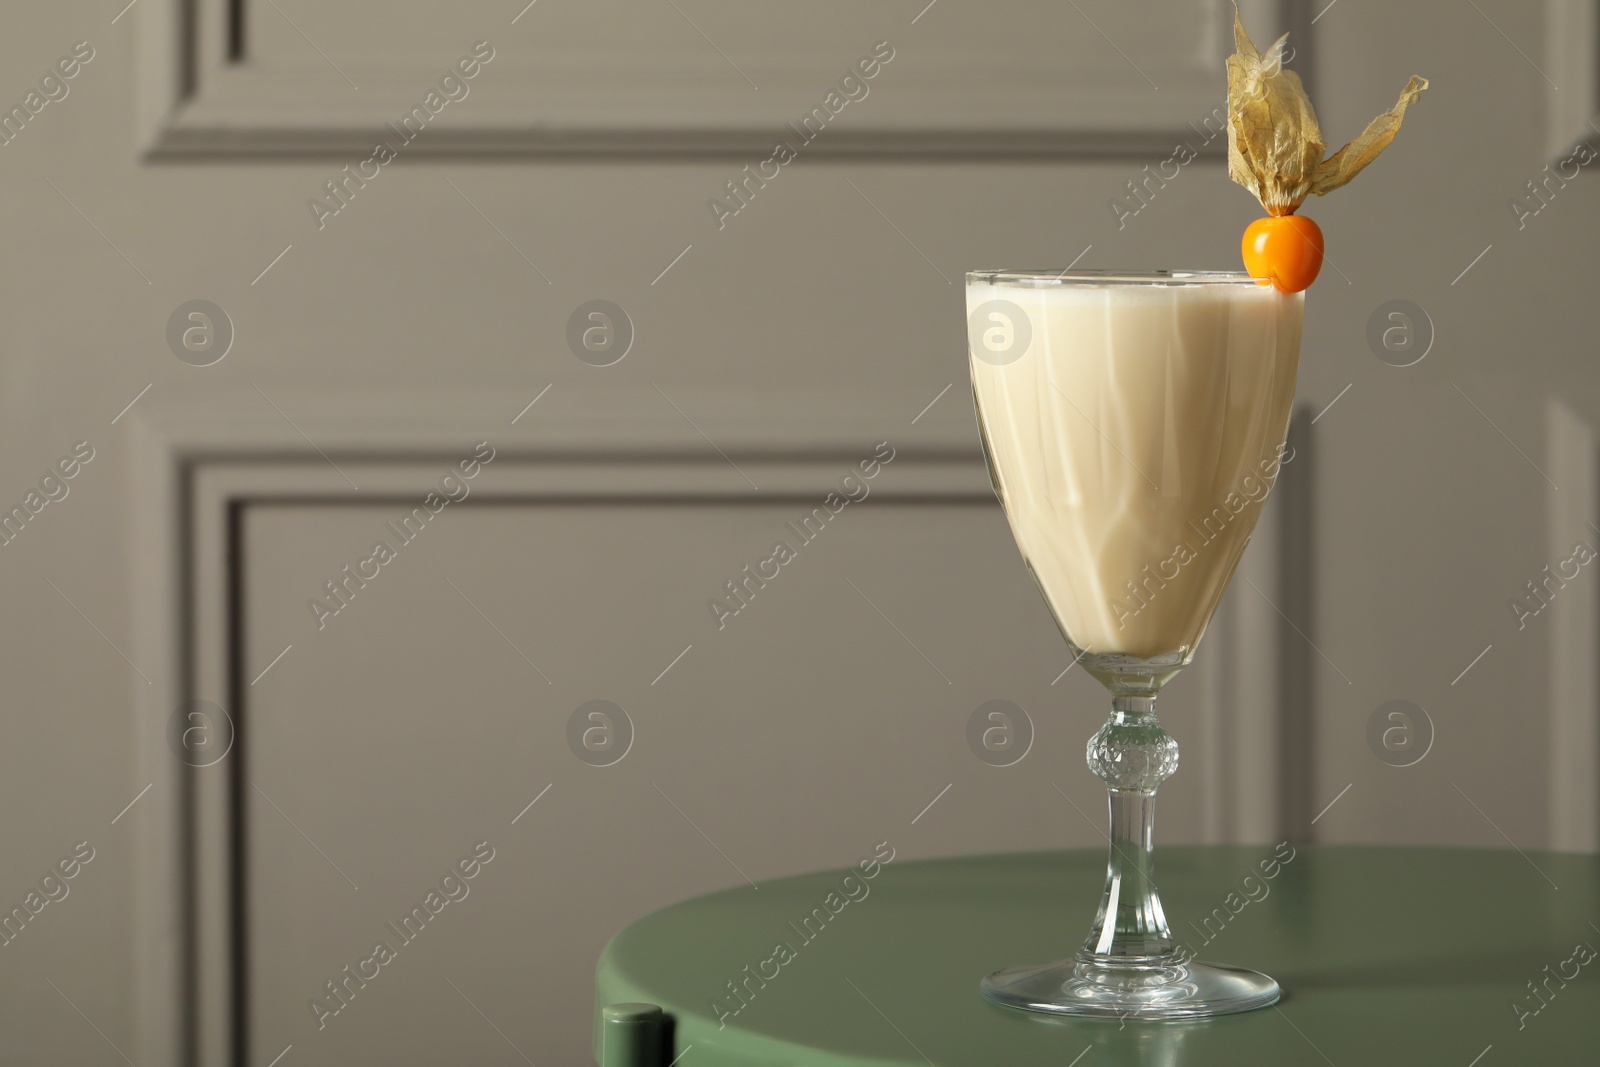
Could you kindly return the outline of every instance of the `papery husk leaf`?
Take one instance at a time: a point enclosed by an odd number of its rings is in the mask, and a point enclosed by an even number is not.
[[[1372,121],[1361,135],[1323,162],[1317,169],[1310,188],[1312,194],[1323,195],[1346,184],[1382,152],[1394,138],[1401,125],[1404,113],[1428,87],[1428,81],[1418,76],[1412,76],[1395,106]]]
[[[1393,140],[1405,111],[1427,87],[1427,80],[1413,76],[1395,107],[1372,121],[1362,135],[1325,160],[1326,145],[1314,109],[1297,74],[1282,67],[1286,34],[1262,54],[1247,35],[1235,4],[1235,54],[1227,59],[1229,178],[1252,192],[1271,215],[1292,214],[1310,194],[1322,195],[1347,183]]]

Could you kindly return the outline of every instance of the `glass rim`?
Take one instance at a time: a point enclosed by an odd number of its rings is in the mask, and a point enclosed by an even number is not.
[[[1243,271],[1160,269],[1151,270],[1087,269],[985,269],[966,272],[966,283],[1035,287],[1078,285],[1139,285],[1162,286],[1220,285],[1258,285],[1261,280]]]

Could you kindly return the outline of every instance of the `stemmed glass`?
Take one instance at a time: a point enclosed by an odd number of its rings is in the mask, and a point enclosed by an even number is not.
[[[1190,661],[1241,556],[1281,464],[1298,363],[1304,295],[1283,293],[1242,273],[1000,270],[967,274],[970,360],[976,406],[989,472],[1021,552],[1075,658],[1111,692],[1111,716],[1087,744],[1087,763],[1108,787],[1111,836],[1105,891],[1088,939],[1070,960],[1004,968],[981,982],[986,997],[1009,1006],[1055,1014],[1165,1019],[1220,1015],[1275,1004],[1280,986],[1265,974],[1193,961],[1171,935],[1153,876],[1152,832],[1155,791],[1178,767],[1178,747],[1156,717],[1155,703],[1162,686]]]

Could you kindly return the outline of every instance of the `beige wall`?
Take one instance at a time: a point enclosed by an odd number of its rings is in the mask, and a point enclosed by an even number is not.
[[[304,202],[352,156],[299,154],[489,38],[497,50],[461,126],[511,124],[583,16],[541,3],[511,25],[517,4],[390,5],[362,31],[299,0],[278,5],[381,100],[370,107],[309,52],[276,103],[201,100],[248,128],[277,124],[266,158],[147,159],[172,61],[162,2],[67,3],[17,7],[0,42],[0,103],[16,101],[81,39],[95,57],[0,155],[6,338],[0,369],[0,501],[17,502],[80,440],[95,457],[0,555],[8,726],[0,755],[2,900],[16,903],[81,840],[95,857],[10,945],[0,976],[0,1059],[22,1065],[162,1048],[176,1002],[163,969],[186,898],[171,897],[180,781],[162,732],[183,697],[241,703],[253,897],[250,1062],[345,1063],[447,1040],[487,1063],[513,1060],[447,977],[537,1062],[577,1062],[585,1050],[591,962],[609,931],[670,900],[723,885],[847,861],[885,837],[905,855],[1098,844],[1099,801],[1080,755],[1103,698],[1067,661],[984,488],[964,381],[960,272],[989,264],[1080,265],[1234,267],[1237,236],[1255,212],[1214,158],[1194,162],[1120,231],[1106,200],[1166,152],[1147,137],[1118,158],[800,159],[720,232],[704,204],[745,157],[538,161],[453,154],[444,113],[438,146],[393,164],[320,232]],[[1594,743],[1592,566],[1521,631],[1506,602],[1577,539],[1595,544],[1592,426],[1600,425],[1591,297],[1600,209],[1587,168],[1522,227],[1507,202],[1553,158],[1546,116],[1597,114],[1591,75],[1546,42],[1556,4],[1503,0],[1470,6],[1339,0],[1312,33],[1316,99],[1331,140],[1349,137],[1417,72],[1433,81],[1391,152],[1347,190],[1314,206],[1333,265],[1309,296],[1300,393],[1315,423],[1312,604],[1313,761],[1306,794],[1323,818],[1291,829],[1312,841],[1595,847]],[[1001,34],[952,3],[814,18],[795,47],[839,70],[885,38],[898,50],[846,147],[868,153],[873,123],[904,130],[931,110],[916,94],[958,73],[963,33],[984,56],[1039,53],[1052,32],[1115,72],[1118,60],[1071,17]],[[227,659],[225,589],[194,611],[205,632],[167,632],[186,595],[172,563],[227,569],[153,542],[187,499],[162,494],[163,441],[229,460],[218,479],[287,499],[241,519],[239,662]],[[718,633],[702,601],[767,546],[771,529],[877,440],[904,442],[908,461],[796,571]],[[374,528],[480,438],[501,448],[476,504],[452,514],[321,632],[303,601],[368,544]],[[438,934],[318,1034],[304,1002],[397,910],[482,839],[499,852]],[[1252,836],[1235,815],[1202,815],[1226,765],[1191,710],[1219,690],[1185,678],[1171,688],[1167,721],[1186,751],[1161,827],[1169,841]],[[596,696],[622,703],[638,726],[637,751],[604,772],[577,762],[563,742],[570,710]],[[1002,772],[973,759],[962,733],[972,708],[999,697],[1028,707],[1039,736],[1027,760]],[[627,308],[639,339],[616,367],[586,367],[565,348],[567,315],[602,296]],[[205,369],[176,360],[163,336],[172,309],[199,297],[224,306],[238,334],[228,357]],[[1388,367],[1366,345],[1368,316],[1391,298],[1425,307],[1438,336],[1420,365]],[[1401,770],[1367,748],[1367,718],[1391,698],[1422,704],[1437,732],[1426,760]],[[754,74],[784,49],[786,15],[736,24],[684,4]],[[682,91],[730,129],[766,121],[712,54]],[[631,472],[542,471],[540,455],[572,448],[684,459]],[[252,1],[263,54],[291,56],[305,41]],[[661,395],[770,483],[751,492]],[[298,432],[324,446],[377,503],[358,502]],[[1132,104],[1100,113],[1137,131],[1165,120]],[[668,11],[662,51],[701,47]],[[1556,633],[1576,634],[1559,685],[1550,680]],[[804,63],[771,90],[815,96]],[[1570,408],[1574,429],[1551,444],[1551,400]],[[771,461],[810,450],[829,457],[790,471]],[[166,145],[205,146],[198,119]],[[696,647],[656,685],[649,680],[687,644]],[[255,687],[248,682],[288,643],[294,647]],[[1552,749],[1579,753],[1552,777]],[[201,1051],[226,1051],[209,1021]]]

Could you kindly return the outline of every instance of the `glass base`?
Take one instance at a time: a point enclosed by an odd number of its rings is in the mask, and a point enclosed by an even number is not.
[[[988,976],[980,983],[984,996],[997,1003],[1022,1010],[1061,1015],[1158,1020],[1200,1018],[1248,1011],[1274,1005],[1282,993],[1276,980],[1254,971],[1193,961],[1180,961],[1109,965],[1077,958],[1050,963],[1009,967]]]

